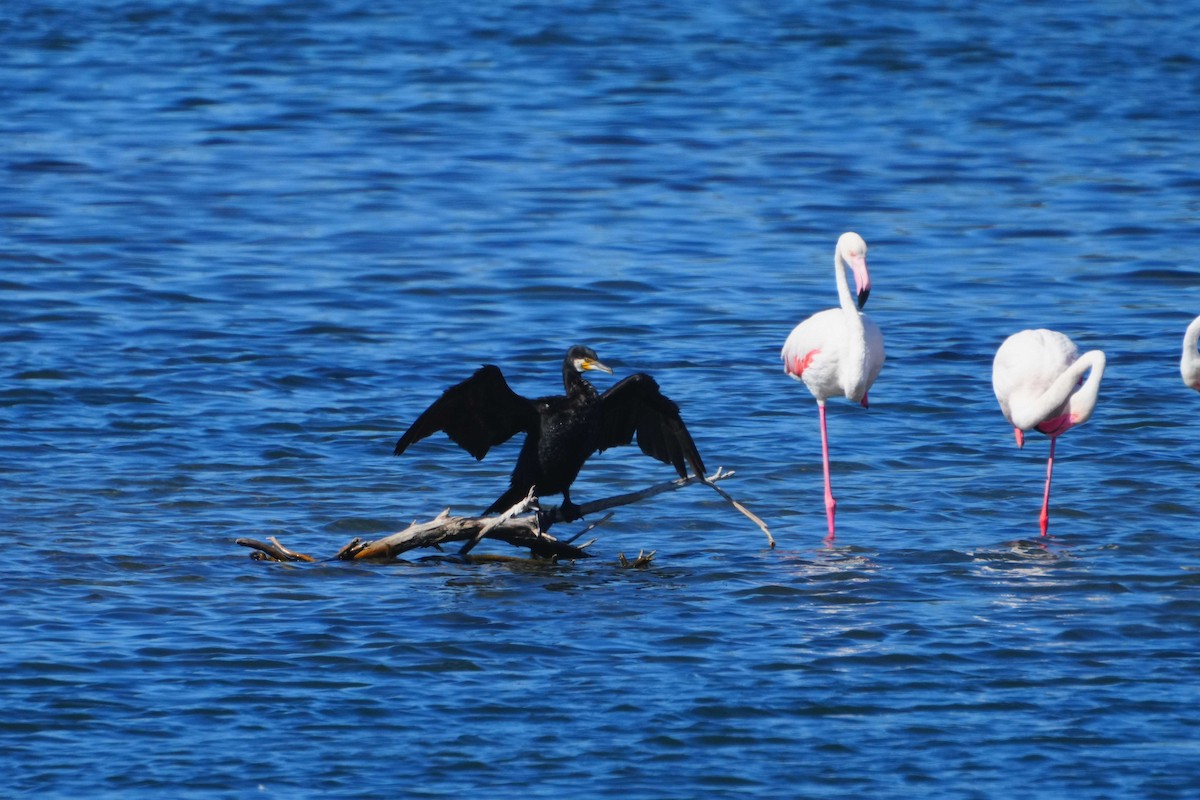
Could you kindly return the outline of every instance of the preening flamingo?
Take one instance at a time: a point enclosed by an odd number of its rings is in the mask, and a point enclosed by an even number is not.
[[[1042,509],[1039,520],[1042,535],[1046,536],[1048,527],[1048,506],[1056,442],[1058,437],[1068,429],[1089,420],[1095,406],[1106,361],[1105,353],[1096,349],[1079,356],[1076,345],[1064,334],[1046,329],[1020,331],[1008,337],[998,350],[993,363],[993,388],[1005,418],[1013,426],[1018,447],[1024,446],[1024,432],[1035,429],[1051,437]]]
[[[1181,372],[1184,384],[1199,391],[1200,391],[1200,355],[1197,350],[1198,341],[1200,341],[1200,317],[1196,317],[1190,324],[1186,330],[1183,341],[1183,350],[1181,362]]]
[[[818,312],[796,326],[788,337],[781,351],[785,373],[796,380],[802,381],[817,401],[820,423],[828,531],[827,540],[834,539],[836,502],[832,496],[826,413],[826,399],[841,396],[867,407],[869,390],[879,373],[885,359],[883,339],[879,327],[859,310],[866,302],[871,287],[866,258],[867,244],[856,232],[846,232],[840,237],[835,248],[834,267],[840,307]],[[856,297],[851,295],[845,273],[847,267],[854,274]]]

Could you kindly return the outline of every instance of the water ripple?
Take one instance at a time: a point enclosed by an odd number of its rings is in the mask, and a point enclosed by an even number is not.
[[[0,35],[4,47],[0,275],[0,469],[6,541],[0,789],[5,796],[448,796],[571,796],[1190,797],[1198,748],[1192,725],[1200,556],[1195,540],[1194,397],[1177,378],[1181,332],[1200,307],[1189,242],[1196,237],[1193,92],[1198,30],[1188,15],[1091,6],[930,8],[880,4],[414,7],[335,0],[228,8],[132,1],[17,7]],[[678,403],[708,463],[737,470],[725,487],[772,525],[778,548],[705,487],[693,486],[620,514],[597,531],[596,558],[571,565],[413,557],[391,565],[250,563],[234,539],[272,537],[323,558],[356,535],[371,539],[442,511],[475,512],[498,494],[515,457],[515,442],[477,462],[440,436],[392,459],[394,438],[441,390],[484,363],[497,363],[520,393],[551,392],[563,350],[587,341],[622,375],[647,370]],[[829,403],[839,539],[825,547],[819,429],[812,397],[782,376],[777,351],[792,324],[836,302],[828,251],[846,228],[871,242],[871,313],[886,333],[889,359],[866,408]],[[1059,443],[1049,539],[1036,535],[1047,445],[1032,438],[1018,451],[990,392],[990,357],[1008,332],[1048,324],[1109,355],[1097,414]],[[578,498],[598,498],[666,479],[671,470],[620,448],[590,462],[577,483]],[[658,551],[647,569],[621,570],[615,554]]]

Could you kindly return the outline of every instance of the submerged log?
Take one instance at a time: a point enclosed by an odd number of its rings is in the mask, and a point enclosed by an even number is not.
[[[301,561],[306,562],[313,562],[317,560],[308,555],[292,551],[285,547],[274,537],[270,537],[269,542],[262,542],[257,540],[241,538],[235,540],[237,544],[253,548],[255,552],[250,557],[260,560],[287,562]]]
[[[451,516],[448,508],[432,520],[413,524],[403,530],[373,541],[356,538],[341,548],[331,560],[391,560],[414,549],[436,547],[451,542],[465,542],[458,555],[465,558],[473,547],[485,538],[499,540],[520,548],[528,548],[535,558],[569,560],[592,557],[585,549],[592,541],[577,546],[573,542],[612,516],[607,515],[566,540],[557,539],[545,531],[561,518],[559,507],[538,510],[537,499],[532,492],[501,515],[489,517],[471,517]],[[732,476],[734,472],[719,470],[709,478],[689,477],[656,485],[640,491],[583,504],[579,509],[586,515],[635,502],[697,482],[709,485],[743,514],[755,522],[766,535],[770,546],[774,547],[775,543],[765,523],[717,486],[716,481]],[[240,537],[235,543],[255,550],[251,556],[262,560],[285,561],[314,561],[313,557],[289,550],[271,536],[270,543]],[[652,554],[632,561],[622,560],[631,566],[644,566],[652,558]]]
[[[631,560],[626,557],[624,553],[619,553],[618,558],[620,566],[627,569],[638,569],[646,567],[651,564],[656,551],[652,551],[648,554],[641,550],[636,558]]]

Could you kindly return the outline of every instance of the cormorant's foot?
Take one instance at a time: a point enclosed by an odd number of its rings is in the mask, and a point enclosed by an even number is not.
[[[564,522],[572,522],[583,517],[580,506],[570,501],[564,501],[560,507],[560,514]]]

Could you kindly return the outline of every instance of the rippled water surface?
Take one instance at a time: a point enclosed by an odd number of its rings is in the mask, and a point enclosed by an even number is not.
[[[216,2],[10,3],[0,29],[0,530],[5,546],[0,653],[0,795],[36,797],[713,797],[1191,797],[1200,768],[1199,397],[1178,380],[1181,333],[1200,308],[1199,6],[1136,3],[977,4],[970,10],[892,3],[406,3],[345,1]],[[770,523],[777,547],[706,487],[693,486],[620,511],[595,532],[594,558],[571,564],[413,558],[389,565],[256,563],[236,538],[269,538],[324,558],[354,537],[376,538],[443,509],[475,514],[504,487],[515,443],[477,462],[439,435],[392,459],[394,439],[442,389],[490,361],[525,395],[551,392],[566,347],[588,342],[620,376],[647,370],[680,405],[709,466],[737,470],[724,487]],[[836,235],[853,228],[871,243],[871,315],[883,329],[889,356],[866,409],[829,404],[839,539],[825,547],[818,424],[811,396],[781,373],[777,350],[795,322],[836,302],[830,260]],[[1009,332],[1046,325],[1109,355],[1096,414],[1059,441],[1049,538],[1036,536],[1047,442],[1033,436],[1019,451],[990,391],[991,356]],[[669,478],[670,470],[625,447],[596,457],[576,484],[576,500],[597,499]],[[657,551],[648,569],[621,569],[617,554]]]

